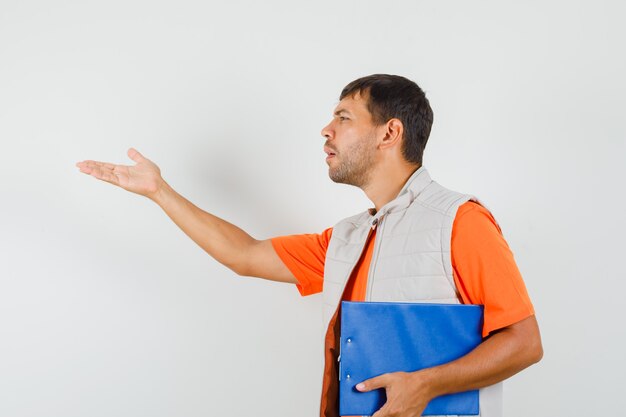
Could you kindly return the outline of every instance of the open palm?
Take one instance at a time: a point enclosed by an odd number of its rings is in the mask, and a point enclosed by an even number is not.
[[[84,173],[92,176],[100,180],[105,181],[118,186],[124,189],[150,198],[157,191],[162,179],[159,167],[150,160],[146,158],[133,148],[130,148],[127,153],[130,158],[137,163],[135,166],[115,165],[110,163],[88,160],[76,163],[76,166]]]

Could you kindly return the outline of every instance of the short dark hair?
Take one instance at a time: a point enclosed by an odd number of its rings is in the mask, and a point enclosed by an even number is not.
[[[393,118],[397,118],[402,122],[404,129],[402,152],[404,158],[410,163],[422,164],[422,158],[425,146],[429,137],[433,121],[433,113],[428,100],[422,90],[416,83],[401,76],[385,74],[374,74],[354,80],[343,89],[340,96],[340,101],[347,96],[353,96],[357,93],[369,96],[367,106],[376,125],[381,125]]]

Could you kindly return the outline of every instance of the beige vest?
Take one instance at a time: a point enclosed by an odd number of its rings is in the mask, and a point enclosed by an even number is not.
[[[378,228],[367,282],[366,301],[416,302],[425,303],[460,303],[459,296],[453,277],[450,251],[452,226],[458,207],[469,200],[478,201],[474,197],[449,190],[433,181],[424,167],[417,170],[408,180],[396,198],[384,206],[375,215],[373,209],[343,220],[334,226],[325,259],[323,294],[324,323],[326,329],[338,307],[346,284],[363,251],[370,229]],[[502,413],[502,382],[480,390],[480,417],[500,417]]]

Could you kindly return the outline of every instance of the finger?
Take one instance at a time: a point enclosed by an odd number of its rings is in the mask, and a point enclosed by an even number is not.
[[[109,170],[114,170],[116,166],[115,164],[108,163],[96,161],[93,161],[94,164],[99,167],[104,168],[111,169]]]
[[[114,175],[114,171],[106,168],[91,166],[81,166],[80,168],[80,172],[89,175],[93,176],[99,179],[100,179],[106,175]]]
[[[80,172],[87,174],[91,174],[96,167],[95,165],[86,163],[82,162],[84,163],[77,163],[76,165],[80,170]]]
[[[356,385],[356,389],[362,392],[367,392],[376,389],[383,388],[387,386],[389,381],[389,374],[384,374],[379,376],[366,380]]]
[[[130,158],[134,161],[138,163],[144,162],[145,158],[140,152],[133,148],[130,148],[127,153]]]
[[[107,170],[96,167],[98,168],[93,168],[89,174],[94,177],[98,179],[115,185],[119,185],[118,177],[114,175],[112,171]]]
[[[85,161],[79,162],[75,165],[80,168],[87,167],[92,169],[95,167],[105,168],[111,170],[115,169],[116,165],[114,164],[96,161],[91,160],[87,160]]]

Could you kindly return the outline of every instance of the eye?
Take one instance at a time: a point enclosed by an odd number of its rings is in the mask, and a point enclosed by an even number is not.
[[[348,118],[344,116],[339,116],[339,119],[342,121],[348,120]]]

